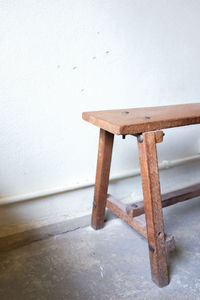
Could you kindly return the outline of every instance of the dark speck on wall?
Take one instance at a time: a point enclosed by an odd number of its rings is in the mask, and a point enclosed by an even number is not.
[[[96,58],[96,56],[93,56],[92,59],[95,60]]]
[[[109,51],[104,52],[107,54],[108,54],[111,52]]]
[[[77,68],[77,66],[75,66],[74,65],[73,70],[76,70]]]

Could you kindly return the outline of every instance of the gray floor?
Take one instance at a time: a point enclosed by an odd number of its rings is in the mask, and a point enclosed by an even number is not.
[[[0,255],[0,300],[19,299],[42,299],[96,299],[100,300],[111,299],[200,299],[200,232],[199,227],[200,199],[196,199],[164,209],[166,232],[174,234],[176,242],[177,252],[168,258],[170,273],[170,283],[167,287],[160,289],[151,282],[147,246],[146,240],[119,219],[112,219],[106,223],[104,229],[96,232],[89,227],[82,228],[27,245]]]

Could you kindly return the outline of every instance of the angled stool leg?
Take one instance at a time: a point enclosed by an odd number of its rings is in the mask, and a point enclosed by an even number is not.
[[[158,132],[147,132],[142,134],[138,140],[138,144],[140,161],[141,172],[143,192],[144,202],[144,207],[146,219],[147,234],[148,236],[149,252],[151,269],[152,279],[159,287],[163,287],[169,283],[167,263],[164,230],[163,216],[162,211],[160,186],[158,165],[156,143],[162,141],[161,135],[164,134],[160,131]]]
[[[98,156],[96,173],[96,177],[94,197],[91,226],[96,230],[102,228],[104,224],[104,220],[106,203],[108,186],[111,161],[113,144],[114,135],[102,129],[100,129],[99,143]]]

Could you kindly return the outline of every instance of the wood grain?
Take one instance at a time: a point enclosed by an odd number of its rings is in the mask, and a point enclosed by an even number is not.
[[[194,103],[192,104],[184,104],[178,105],[164,106],[141,108],[134,108],[115,110],[96,111],[90,112],[84,112],[82,116],[84,120],[85,120],[101,128],[114,134],[122,135],[133,134],[139,134],[145,132],[167,128],[196,124],[200,124],[200,103]]]
[[[141,218],[137,218],[137,219],[131,217],[127,215],[126,210],[126,206],[122,203],[116,199],[109,195],[107,199],[107,203],[106,205],[109,210],[110,210],[117,216],[127,223],[132,227],[139,233],[146,238],[147,238],[146,223],[142,220],[141,222]]]
[[[102,228],[104,224],[105,209],[106,205],[108,185],[109,181],[109,177],[111,161],[114,136],[114,135],[100,128],[99,144],[97,164],[96,175],[95,187],[94,196],[91,226],[96,230]]]
[[[173,205],[177,203],[189,200],[191,200],[196,197],[199,196],[200,196],[200,184],[196,184],[182,189],[170,192],[167,193],[162,195],[162,206],[163,208],[168,206]],[[127,205],[126,207],[126,211],[128,215],[134,217],[144,214],[144,201],[139,201],[132,204]]]
[[[111,195],[108,195],[106,204],[107,208],[113,212],[114,214],[120,218],[129,225],[140,234],[147,239],[146,221],[145,220],[144,215],[136,217],[131,217],[127,215],[126,210],[126,204],[123,203]],[[174,238],[170,233],[169,235],[165,235],[165,239],[166,249],[168,253],[170,252],[174,252],[176,248],[175,246],[175,242]]]
[[[160,189],[159,174],[157,156],[156,143],[156,139],[155,132],[149,132],[147,133],[143,133],[143,142],[138,142],[139,153],[141,172],[145,212],[149,250],[149,251],[152,279],[159,287],[163,287],[169,283],[166,254],[165,237],[163,220]]]

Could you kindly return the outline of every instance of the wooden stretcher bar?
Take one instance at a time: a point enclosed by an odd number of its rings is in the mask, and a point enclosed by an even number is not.
[[[167,193],[162,195],[162,206],[163,208],[181,202],[188,200],[191,200],[196,197],[200,196],[200,184],[196,184],[179,190]],[[134,217],[144,214],[144,203],[143,201],[139,201],[132,204],[126,206],[126,212],[129,216]]]
[[[128,215],[126,211],[127,207],[125,204],[120,201],[116,199],[111,195],[108,195],[107,198],[106,207],[116,215],[128,224],[140,234],[147,239],[147,235],[146,224],[144,215],[139,216],[135,217]],[[165,240],[167,252],[171,252],[175,250],[175,242],[174,238],[171,234],[167,234],[166,236],[165,234]]]

